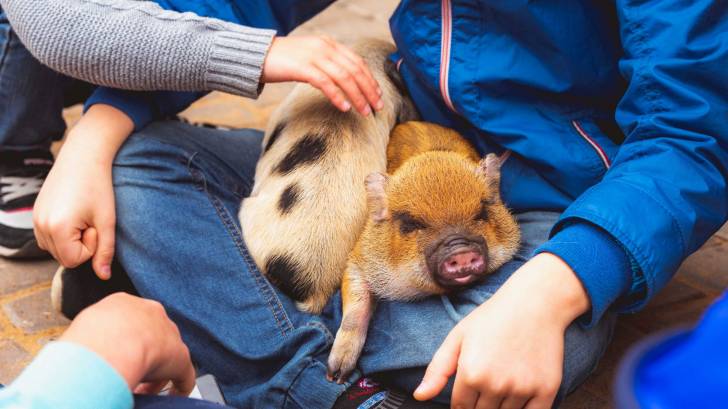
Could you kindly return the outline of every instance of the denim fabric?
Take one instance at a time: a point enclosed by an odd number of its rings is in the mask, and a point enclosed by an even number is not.
[[[30,53],[22,44],[11,28],[3,10],[0,7],[0,150],[8,150],[47,149],[53,141],[61,139],[65,131],[65,123],[62,117],[62,110],[66,105],[82,101],[88,93],[88,85],[61,75],[42,65]],[[82,95],[69,95],[69,91]]]
[[[231,409],[230,407],[217,404],[202,400],[170,396],[160,396],[139,395],[135,396],[134,409]]]
[[[262,276],[247,251],[236,216],[240,202],[250,191],[262,136],[261,132],[250,130],[224,131],[197,127],[170,121],[154,123],[130,137],[115,159],[114,178],[117,209],[117,256],[141,294],[162,302],[179,328],[201,370],[215,374],[229,405],[246,408],[328,408],[350,384],[339,385],[325,381],[326,359],[341,318],[341,298],[337,292],[319,317],[299,312],[292,302]],[[450,297],[432,297],[416,303],[379,303],[360,363],[361,371],[351,375],[350,383],[362,374],[376,374],[404,390],[414,390],[433,354],[452,327],[471,310],[488,299],[517,268],[524,263],[535,248],[547,240],[549,230],[558,218],[558,213],[528,212],[517,216],[523,231],[523,246],[518,256],[481,285]],[[611,336],[615,318],[610,314],[589,331],[573,325],[567,330],[564,375],[561,395],[574,389],[595,367]],[[439,399],[447,402],[449,389]]]

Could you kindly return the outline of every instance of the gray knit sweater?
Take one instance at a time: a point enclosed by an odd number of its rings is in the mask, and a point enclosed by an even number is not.
[[[132,90],[209,91],[216,90],[249,97],[257,97],[264,58],[275,34],[273,30],[250,28],[211,18],[203,18],[191,13],[181,13],[162,9],[155,2],[130,0],[0,0],[2,6],[13,28],[28,50],[42,63],[63,74],[99,85]]]

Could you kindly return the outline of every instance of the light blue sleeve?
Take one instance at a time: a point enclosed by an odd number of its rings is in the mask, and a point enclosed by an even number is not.
[[[119,374],[99,356],[82,346],[67,342],[54,342],[48,344],[14,382],[5,389],[0,389],[0,409],[132,409],[133,399],[127,384]]]

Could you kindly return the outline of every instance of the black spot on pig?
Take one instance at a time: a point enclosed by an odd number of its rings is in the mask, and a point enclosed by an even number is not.
[[[317,162],[327,150],[327,142],[322,136],[314,134],[307,134],[294,145],[288,153],[275,168],[276,172],[282,175],[290,173],[293,169],[306,164]]]
[[[284,129],[286,125],[286,124],[282,122],[278,124],[277,124],[275,128],[271,134],[264,148],[264,153],[268,151],[276,141]]]
[[[293,183],[286,188],[282,193],[278,203],[278,207],[282,215],[288,214],[294,206],[300,199],[300,189],[297,183]]]
[[[302,274],[296,264],[287,255],[273,255],[268,260],[265,265],[266,274],[271,283],[277,287],[287,295],[296,301],[303,301],[310,295],[313,289],[307,285],[303,286],[297,284],[296,278]]]

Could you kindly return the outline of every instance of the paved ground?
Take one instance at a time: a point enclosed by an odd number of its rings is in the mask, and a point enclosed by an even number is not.
[[[572,409],[610,409],[610,387],[616,363],[628,346],[646,335],[677,324],[694,322],[717,295],[728,286],[728,224],[699,251],[685,262],[677,276],[641,313],[621,318],[614,341],[598,370],[562,407]],[[0,259],[0,383],[9,383],[46,342],[58,336],[68,323],[52,311],[49,302],[50,279],[57,265],[53,261],[30,262],[10,262]],[[369,36],[387,36],[386,21],[397,2],[392,0],[358,2],[354,0],[341,0],[324,13],[299,29],[296,34],[326,33],[344,41],[350,41],[363,34]],[[275,85],[267,87],[260,99],[256,102],[221,94],[214,94],[198,102],[184,114],[192,120],[207,122],[234,127],[264,127],[270,112],[290,89],[290,85]],[[68,122],[72,123],[78,118],[79,108],[66,111]]]

